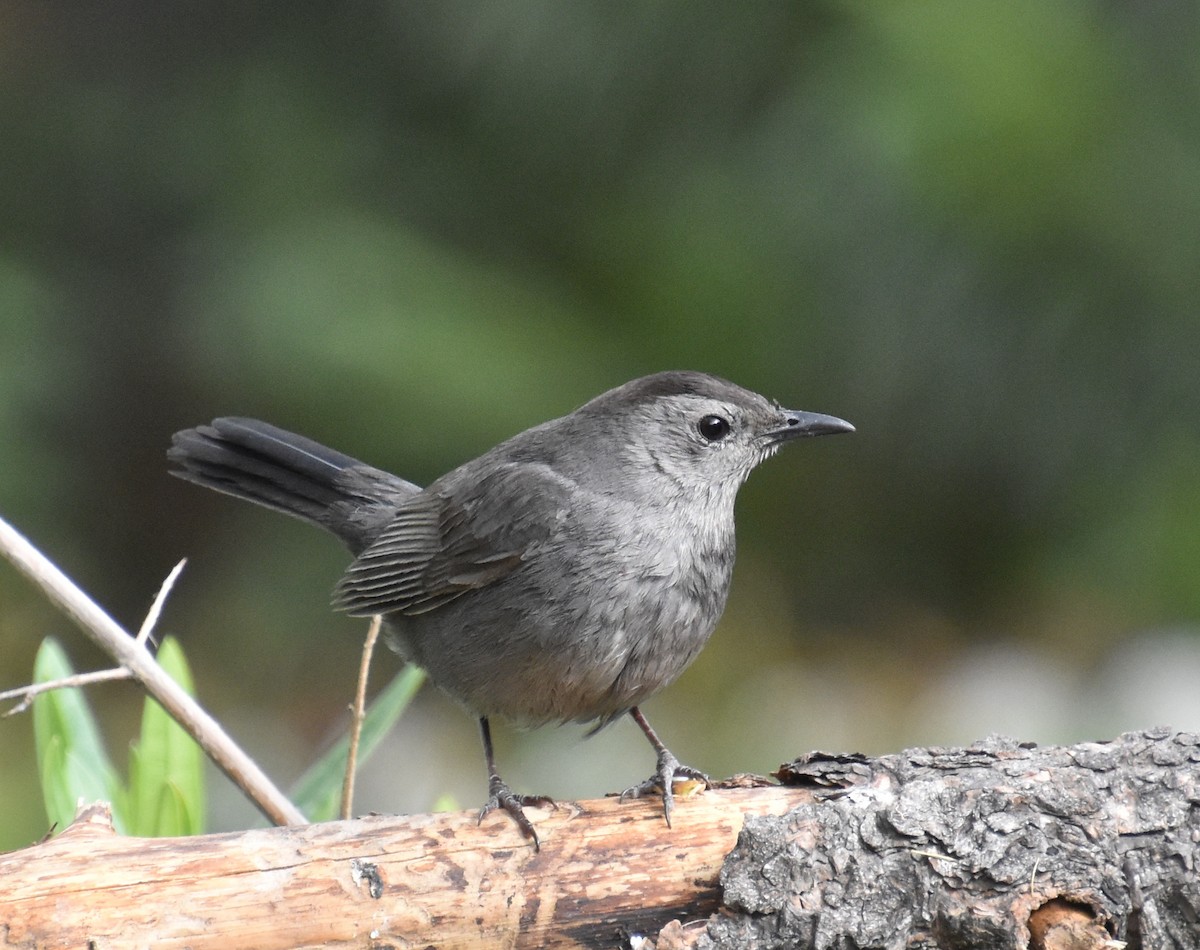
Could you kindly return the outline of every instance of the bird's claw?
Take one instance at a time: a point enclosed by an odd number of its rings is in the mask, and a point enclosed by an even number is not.
[[[494,775],[489,780],[489,798],[480,811],[476,822],[481,823],[488,814],[498,809],[506,812],[510,815],[524,835],[532,841],[536,850],[540,850],[540,840],[532,823],[524,813],[524,807],[549,806],[557,809],[557,804],[547,795],[523,795],[514,793],[498,776]]]
[[[676,780],[688,779],[702,783],[706,789],[711,787],[711,781],[706,774],[694,768],[681,764],[667,749],[659,754],[656,772],[642,783],[628,788],[621,793],[620,800],[625,801],[656,793],[662,795],[664,816],[667,826],[670,827],[673,810],[673,785]]]

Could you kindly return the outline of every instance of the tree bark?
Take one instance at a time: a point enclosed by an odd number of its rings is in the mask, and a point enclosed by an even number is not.
[[[1113,742],[1042,748],[994,737],[968,748],[916,750],[871,760],[816,755],[781,769],[781,778],[815,787],[843,786],[776,818],[750,818],[721,874],[725,914],[712,920],[694,946],[709,948],[842,947],[933,948],[1083,948],[1121,945],[1158,949],[1200,947],[1200,736],[1162,730],[1124,735]]]
[[[993,738],[966,749],[925,749],[877,758],[812,754],[780,770],[783,786],[718,788],[679,800],[672,829],[664,827],[659,801],[596,800],[531,811],[543,842],[537,853],[502,814],[477,823],[471,813],[372,818],[181,839],[135,839],[116,836],[103,806],[88,808],[58,837],[0,857],[0,946],[51,948],[538,947],[748,948],[817,947],[1070,948],[1116,946],[1114,938],[1136,948],[1200,948],[1200,737],[1163,731],[1125,735],[1114,742],[1042,749]]]

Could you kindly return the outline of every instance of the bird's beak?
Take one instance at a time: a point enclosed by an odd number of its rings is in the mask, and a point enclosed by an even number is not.
[[[781,415],[784,425],[780,428],[771,431],[766,435],[774,442],[779,443],[798,438],[833,434],[854,432],[855,428],[852,424],[834,416],[811,412],[802,411],[782,410]]]

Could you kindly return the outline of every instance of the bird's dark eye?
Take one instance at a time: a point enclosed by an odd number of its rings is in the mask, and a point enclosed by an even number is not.
[[[700,420],[697,427],[702,437],[711,442],[719,441],[725,438],[731,430],[730,421],[718,415],[707,415]]]

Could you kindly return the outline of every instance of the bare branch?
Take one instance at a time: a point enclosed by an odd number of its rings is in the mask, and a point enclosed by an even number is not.
[[[36,696],[55,690],[65,688],[75,688],[101,682],[127,680],[133,678],[133,674],[126,668],[110,669],[81,673],[51,681],[37,683],[0,692],[0,702],[20,697],[21,701],[11,709],[0,714],[0,718],[6,718],[26,711]]]
[[[277,824],[304,824],[306,819],[210,715],[163,670],[142,643],[132,637],[55,566],[4,520],[0,518],[0,552],[23,574],[28,578],[91,639],[130,673],[197,742],[205,752],[245,793],[268,818]]]
[[[54,690],[66,688],[79,688],[99,682],[121,681],[135,678],[132,672],[124,666],[110,669],[81,673],[51,681],[31,685],[0,692],[0,702],[19,697],[21,701],[11,709],[0,714],[0,718],[6,718],[26,711],[37,696]],[[145,645],[161,613],[165,600],[186,563],[184,558],[175,567],[164,581],[137,635],[136,642]]]

